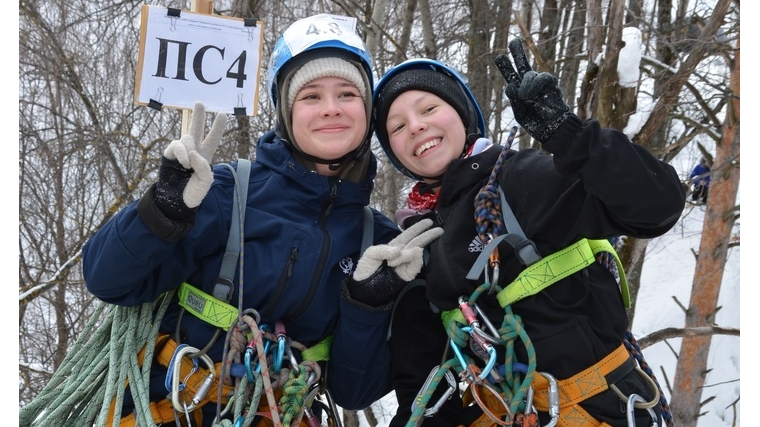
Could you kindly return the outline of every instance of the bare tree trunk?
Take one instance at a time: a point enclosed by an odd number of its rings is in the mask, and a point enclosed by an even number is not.
[[[567,13],[571,13],[572,17],[570,26],[567,31],[568,35],[566,44],[565,57],[559,69],[560,86],[571,111],[576,111],[578,103],[577,94],[577,89],[578,76],[581,59],[580,55],[584,47],[584,29],[586,25],[586,15],[583,7],[582,0],[569,0],[566,9]]]
[[[368,424],[372,427],[373,427],[377,426],[378,422],[371,407],[368,407],[363,410],[363,414],[364,414]]]
[[[718,0],[713,12],[703,30],[696,46],[691,52],[676,73],[666,83],[667,88],[663,92],[646,123],[636,137],[634,142],[652,140],[654,136],[662,127],[668,117],[668,113],[673,107],[683,86],[688,78],[711,50],[713,40],[723,22],[725,16],[732,0]]]
[[[490,115],[491,103],[486,101],[490,100],[491,92],[489,85],[488,71],[493,61],[493,56],[489,41],[491,37],[489,30],[492,26],[493,15],[488,0],[473,0],[469,3],[472,5],[470,21],[472,23],[469,30],[467,67],[468,83],[486,118]]]
[[[739,184],[740,136],[739,132],[740,120],[739,94],[740,90],[740,60],[739,39],[737,46],[730,82],[733,96],[722,129],[722,138],[717,147],[715,162],[711,171],[712,175],[709,197],[707,203],[702,234],[689,306],[686,315],[686,328],[710,327],[714,325],[718,299],[729,245],[730,236],[735,220],[735,203]],[[676,369],[673,395],[671,401],[675,423],[680,426],[695,426],[700,415],[702,405],[701,398],[706,376],[711,335],[687,336],[683,338]]]
[[[494,5],[496,8],[493,44],[493,57],[500,54],[508,54],[509,30],[512,13],[512,2],[504,2]],[[498,123],[502,123],[504,112],[508,107],[504,91],[506,84],[501,73],[493,67],[493,63],[490,63],[491,75],[491,86],[495,93],[491,95],[494,100],[492,113],[493,122]],[[509,131],[500,126],[496,126],[492,135],[494,142],[504,144],[506,143],[505,136]]]
[[[357,411],[343,409],[343,427],[359,427],[359,420],[358,416]]]
[[[611,0],[607,24],[606,49],[597,81],[595,90],[598,102],[593,110],[593,115],[603,127],[611,127],[616,111],[619,86],[618,77],[618,61],[622,43],[622,26],[625,4],[625,0]]]
[[[602,16],[602,6],[600,0],[587,0],[587,15],[588,27],[587,46],[588,54],[587,61],[588,65],[587,70],[581,85],[581,90],[579,96],[577,115],[583,120],[591,117],[596,110],[596,99],[595,84],[596,80],[599,76],[600,68],[597,64],[597,58],[601,54],[604,44],[604,24]]]
[[[432,19],[429,0],[417,0],[419,6],[420,18],[422,26],[422,30],[424,51],[424,56],[432,58],[437,58],[437,49],[435,41],[435,33],[432,21]]]

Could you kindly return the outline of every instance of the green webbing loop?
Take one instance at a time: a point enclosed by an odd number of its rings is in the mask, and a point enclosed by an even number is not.
[[[185,282],[180,285],[178,292],[179,304],[188,311],[197,317],[212,325],[228,331],[238,316],[238,309],[231,305],[200,290]]]
[[[441,317],[443,321],[444,325],[448,325],[454,322],[464,325],[468,325],[460,309],[458,308],[457,308],[441,312]]]
[[[614,256],[620,272],[620,286],[625,306],[630,308],[630,297],[628,287],[619,257],[608,240],[595,240],[581,239],[576,243],[543,258],[539,261],[523,270],[516,279],[496,295],[501,307],[505,307],[528,296],[534,295],[551,285],[579,271],[596,262],[596,253],[601,252],[609,252]]]
[[[325,361],[329,360],[330,350],[331,345],[333,337],[330,335],[318,343],[308,348],[301,353],[303,360],[316,362],[321,361]]]

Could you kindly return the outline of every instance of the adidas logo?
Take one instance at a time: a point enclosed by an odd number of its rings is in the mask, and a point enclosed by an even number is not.
[[[485,246],[482,241],[478,235],[475,236],[475,237],[469,245],[468,247],[468,251],[471,252],[482,252]]]

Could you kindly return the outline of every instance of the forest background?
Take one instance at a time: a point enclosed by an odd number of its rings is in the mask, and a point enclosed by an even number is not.
[[[357,17],[359,30],[374,58],[376,79],[393,65],[412,57],[430,57],[449,63],[465,75],[486,116],[490,138],[502,144],[514,119],[503,91],[506,83],[492,62],[515,36],[525,38],[534,69],[555,73],[571,109],[582,118],[596,117],[604,126],[618,128],[678,170],[688,191],[688,172],[702,155],[713,163],[711,196],[706,207],[700,246],[691,255],[696,259],[689,300],[675,298],[665,288],[661,298],[673,299],[672,310],[681,310],[684,324],[636,337],[643,349],[664,342],[679,356],[675,372],[658,378],[668,394],[677,426],[696,426],[705,403],[716,398],[705,377],[715,367],[708,353],[714,336],[731,337],[729,344],[739,349],[739,327],[717,324],[718,298],[729,248],[738,245],[740,144],[739,108],[740,42],[739,0],[552,0],[494,1],[479,0],[329,1],[297,0],[218,0],[213,3],[215,14],[263,20],[265,41],[262,85],[266,84],[266,61],[277,37],[296,19],[323,12]],[[19,325],[18,335],[19,407],[33,399],[65,357],[98,303],[83,287],[79,251],[91,234],[123,206],[137,199],[155,178],[163,148],[180,134],[181,114],[175,110],[156,111],[133,103],[141,7],[146,2],[135,0],[20,0],[19,5],[18,215]],[[256,139],[274,125],[274,113],[265,89],[260,92],[259,115],[231,117],[215,162],[254,157]],[[403,205],[410,183],[393,169],[375,142],[372,147],[381,162],[372,203],[390,216]],[[633,324],[649,240],[625,239],[620,252],[628,273],[634,304],[629,313]],[[634,81],[622,80],[619,70],[624,34],[635,34],[640,59]],[[146,3],[191,10],[190,2],[168,1]],[[527,134],[521,131],[517,148],[537,147]]]

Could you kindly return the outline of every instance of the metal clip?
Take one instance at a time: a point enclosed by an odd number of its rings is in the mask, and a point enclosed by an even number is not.
[[[557,381],[555,377],[550,374],[546,372],[538,372],[549,380],[548,394],[549,408],[548,410],[549,414],[552,418],[550,422],[544,427],[554,427],[558,422],[560,411],[560,403],[558,387]]]
[[[175,366],[172,373],[171,402],[175,410],[186,414],[195,409],[205,397],[214,381],[215,377],[215,367],[213,362],[209,356],[205,354],[196,358],[204,362],[209,372],[193,398],[189,407],[185,402],[179,403],[179,393],[183,387],[180,387],[180,369],[182,357],[195,353],[199,350],[191,346],[186,346],[177,349],[174,356],[175,362],[178,361],[180,366]]]
[[[499,276],[500,259],[498,247],[497,245],[493,250],[489,257],[489,263],[491,267],[492,271],[492,275],[490,281],[490,285],[488,291],[489,295],[493,294],[498,284]],[[488,274],[486,266],[485,276],[488,281]],[[489,235],[489,239],[493,237]]]
[[[636,427],[636,423],[634,411],[636,402],[647,403],[647,401],[641,396],[637,394],[631,394],[627,401],[627,421],[629,427]],[[649,412],[652,422],[651,427],[658,427],[657,416],[653,409],[650,407],[645,409]]]
[[[450,399],[450,398],[457,389],[457,384],[454,376],[451,371],[447,369],[445,373],[445,377],[449,386],[444,393],[432,407],[426,408],[422,415],[425,417],[431,417],[437,413],[445,402]],[[440,365],[436,365],[431,371],[422,387],[418,393],[412,404],[412,413],[416,410],[418,404],[421,400],[423,395],[427,392],[435,376],[440,369]]]
[[[508,426],[512,425],[514,417],[507,403],[497,390],[489,383],[480,379],[475,379],[470,385],[472,396],[477,404],[490,419],[499,426]],[[485,390],[491,393],[495,397],[491,401],[496,401],[504,407],[505,413],[505,419],[503,420],[499,417],[490,409],[481,396],[482,390]],[[472,378],[478,378],[476,375],[477,371],[477,367],[471,365],[468,369]]]

